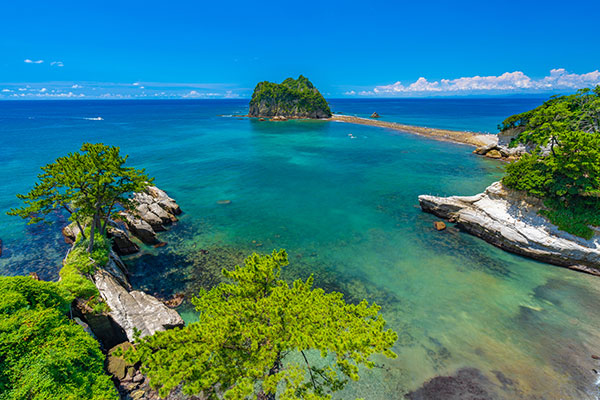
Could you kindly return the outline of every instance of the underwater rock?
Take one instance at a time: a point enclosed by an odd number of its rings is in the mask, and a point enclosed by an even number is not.
[[[446,224],[444,222],[440,221],[435,221],[434,224],[435,229],[439,231],[446,229]]]
[[[458,228],[479,237],[496,246],[511,252],[545,262],[594,274],[600,276],[600,235],[596,234],[592,239],[587,240],[568,233],[560,229],[538,213],[543,205],[540,200],[506,188],[499,182],[495,182],[482,193],[474,196],[462,196],[440,197],[425,195],[418,196],[422,210],[446,219],[455,219]]]
[[[461,368],[455,375],[449,376],[438,376],[430,380],[417,390],[406,394],[406,398],[410,400],[490,400],[498,398],[493,388],[495,385],[477,369],[473,368]]]

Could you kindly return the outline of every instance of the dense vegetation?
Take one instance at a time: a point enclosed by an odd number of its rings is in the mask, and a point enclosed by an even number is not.
[[[270,117],[274,116],[320,118],[326,118],[331,116],[331,111],[325,99],[313,84],[305,77],[301,75],[296,79],[288,78],[279,84],[266,81],[258,83],[251,98],[249,116],[257,116]]]
[[[554,97],[535,109],[510,117],[504,121],[501,127],[504,132],[512,130],[515,136],[511,145],[526,144],[533,150],[508,166],[503,182],[506,186],[529,193],[544,200],[546,208],[540,212],[561,229],[587,239],[591,238],[595,232],[589,226],[600,226],[600,85],[593,90],[583,89],[570,96]]]
[[[108,221],[118,207],[131,207],[131,201],[125,194],[145,189],[152,180],[143,171],[125,166],[127,156],[121,157],[119,147],[97,144],[83,143],[80,152],[71,153],[41,168],[43,173],[38,176],[39,180],[28,194],[16,196],[26,203],[23,207],[11,210],[8,215],[16,215],[29,219],[30,223],[40,222],[48,213],[59,208],[65,209],[70,215],[70,220],[76,221],[84,240],[88,240],[88,252],[91,253],[94,248],[95,233],[104,234]],[[92,228],[88,239],[85,235],[83,225],[89,221]]]
[[[282,250],[266,256],[254,254],[247,258],[243,267],[237,266],[232,271],[222,270],[227,281],[206,292],[202,292],[192,301],[200,315],[200,320],[183,328],[160,332],[140,340],[128,354],[132,361],[141,361],[154,386],[159,388],[162,397],[181,384],[185,393],[196,394],[203,392],[208,398],[247,399],[275,399],[276,392],[280,399],[329,399],[331,393],[344,387],[348,380],[358,380],[359,365],[371,368],[375,365],[369,356],[378,353],[395,358],[391,348],[398,337],[394,331],[385,328],[385,322],[379,313],[380,307],[363,301],[357,305],[347,304],[340,293],[326,293],[320,289],[314,289],[312,276],[305,281],[297,280],[290,286],[280,278],[281,268],[288,264],[286,252]]]
[[[105,400],[118,398],[115,388],[108,375],[103,372],[104,357],[96,340],[84,332],[83,328],[68,319],[65,315],[68,311],[72,296],[57,283],[37,281],[29,277],[0,277],[0,400],[24,399],[39,400],[75,400],[84,399]]]
[[[78,235],[75,244],[65,259],[63,266],[59,272],[60,278],[59,285],[66,290],[74,297],[84,300],[89,312],[101,313],[107,310],[107,305],[103,301],[94,283],[92,282],[91,277],[97,268],[107,264],[111,245],[111,241],[103,235],[97,233],[95,243],[91,253],[87,253],[88,247],[88,239],[83,239],[84,235]]]

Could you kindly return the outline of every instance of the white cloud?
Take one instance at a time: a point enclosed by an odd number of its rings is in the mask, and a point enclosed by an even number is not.
[[[47,89],[45,88],[43,88],[39,90],[41,91],[39,92],[43,93],[47,92]]]
[[[40,64],[44,62],[44,60],[38,60],[34,61],[30,59],[25,59],[24,62],[30,64]]]
[[[11,92],[13,92],[9,89],[3,89],[2,92],[6,93]]]
[[[344,95],[354,95],[357,93],[353,90],[352,90],[345,92]]]
[[[84,87],[78,84],[74,84],[70,87],[73,89],[78,89]]]
[[[59,67],[63,67],[64,65],[65,64],[61,61],[53,61],[49,64],[52,66]]]
[[[581,74],[569,73],[563,68],[550,70],[550,75],[539,79],[531,78],[520,71],[506,72],[498,76],[481,76],[463,77],[455,79],[442,79],[438,81],[429,81],[423,77],[412,83],[405,85],[399,81],[393,84],[377,86],[372,91],[363,91],[358,94],[363,95],[425,94],[444,93],[478,93],[488,91],[512,92],[527,91],[543,91],[564,89],[571,90],[600,84],[600,71],[596,70],[588,73]]]
[[[223,94],[219,93],[214,93],[210,92],[206,93],[202,92],[199,92],[195,90],[191,90],[191,91],[181,97],[186,98],[199,98],[216,97],[220,97],[224,96]]]

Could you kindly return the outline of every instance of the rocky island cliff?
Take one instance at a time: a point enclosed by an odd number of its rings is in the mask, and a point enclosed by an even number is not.
[[[597,232],[591,239],[585,239],[563,231],[538,212],[543,205],[541,200],[504,187],[501,182],[495,182],[482,193],[472,196],[459,196],[441,197],[426,195],[419,196],[419,202],[422,210],[456,223],[459,228],[505,250],[541,261],[567,267],[600,276],[600,236]]]
[[[274,117],[297,118],[311,118],[315,119],[332,117],[332,113],[327,102],[315,86],[305,77],[301,75],[296,79],[288,78],[279,84],[271,82],[265,81],[258,83],[253,93],[250,103],[248,116],[253,117],[271,118]]]

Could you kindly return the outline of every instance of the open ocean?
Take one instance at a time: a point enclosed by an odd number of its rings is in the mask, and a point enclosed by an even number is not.
[[[0,101],[0,238],[3,242],[0,273],[11,276],[35,271],[44,279],[55,279],[67,247],[59,231],[66,223],[63,214],[53,215],[53,224],[30,226],[5,212],[19,204],[15,194],[29,191],[41,166],[79,148],[84,141],[120,146],[130,165],[145,168],[157,185],[177,200],[184,212],[178,224],[159,236],[170,244],[158,249],[143,247],[142,253],[126,258],[134,286],[165,298],[179,291],[190,296],[200,288],[216,284],[220,268],[237,263],[253,251],[266,252],[285,247],[291,263],[284,273],[287,279],[304,278],[314,272],[316,285],[343,292],[349,301],[377,301],[390,325],[399,332],[396,360],[376,360],[385,367],[363,372],[361,379],[333,398],[397,399],[435,376],[460,374],[484,387],[498,399],[596,399],[596,364],[589,356],[600,351],[600,279],[512,255],[451,227],[442,233],[433,229],[434,216],[419,211],[418,194],[461,195],[476,194],[503,175],[503,163],[473,155],[471,147],[438,141],[386,129],[325,121],[262,122],[233,116],[247,113],[247,100],[124,101]],[[332,111],[367,116],[376,110],[384,120],[449,129],[493,132],[504,118],[542,104],[543,98],[442,98],[438,99],[330,100]],[[187,321],[194,321],[194,312],[185,304],[180,311]],[[230,204],[216,204],[220,200],[231,200]]]

